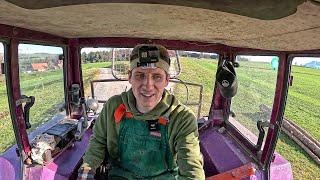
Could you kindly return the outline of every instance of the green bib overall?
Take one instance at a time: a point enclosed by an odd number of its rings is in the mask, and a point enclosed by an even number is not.
[[[124,116],[121,120],[118,143],[119,161],[113,165],[108,174],[109,179],[140,179],[175,180],[177,175],[177,169],[173,170],[172,154],[171,153],[168,142],[169,141],[167,124],[162,122],[158,121],[156,130],[150,130],[150,123],[142,120],[138,120]]]

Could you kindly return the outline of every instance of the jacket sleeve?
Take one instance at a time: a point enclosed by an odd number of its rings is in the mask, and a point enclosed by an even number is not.
[[[93,133],[90,140],[87,150],[83,158],[83,163],[81,167],[87,170],[95,171],[100,165],[104,159],[107,149],[107,111],[108,101],[103,108],[94,126],[93,127]]]
[[[178,180],[187,179],[191,179],[204,180],[205,176],[203,168],[203,158],[200,149],[199,141],[198,126],[196,118],[194,114],[190,110],[186,109],[186,110],[179,113],[176,117],[178,121],[176,121],[174,126],[172,130],[175,131],[172,135],[175,135],[174,140],[174,149],[177,154],[177,165],[179,166],[178,175]]]

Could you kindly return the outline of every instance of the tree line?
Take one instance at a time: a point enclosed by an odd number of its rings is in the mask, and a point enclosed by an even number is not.
[[[100,51],[85,53],[87,52],[82,52],[81,55],[81,62],[83,63],[87,63],[106,62],[111,62],[114,55],[115,60],[118,61],[129,61],[129,57],[131,52],[131,49],[117,49],[113,51],[112,50],[108,51]]]
[[[112,61],[112,51],[98,51],[94,52],[88,52],[90,53],[82,52],[81,55],[81,59],[82,63],[89,63],[104,62],[108,62]]]

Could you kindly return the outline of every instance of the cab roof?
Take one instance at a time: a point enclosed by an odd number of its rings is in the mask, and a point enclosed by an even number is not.
[[[218,44],[223,44],[228,46],[280,51],[320,50],[320,0],[285,0],[281,1],[275,0],[266,1],[246,0],[231,1],[211,0],[177,0],[173,1],[167,0],[162,1],[158,0],[81,0],[77,1],[69,0],[43,1],[33,0],[0,0],[0,23],[7,25],[25,28],[48,33],[68,38],[111,37],[127,37],[191,41]]]

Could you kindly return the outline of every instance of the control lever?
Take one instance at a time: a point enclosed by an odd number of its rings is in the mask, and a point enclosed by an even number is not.
[[[86,109],[87,111],[86,105],[84,98],[81,98],[80,103],[82,106],[83,115],[79,120],[77,124],[77,130],[75,134],[75,139],[79,141],[81,141],[81,139],[83,135],[88,127],[88,119]]]
[[[31,125],[29,119],[30,115],[29,117],[30,113],[30,108],[34,105],[35,99],[35,98],[36,97],[32,96],[27,97],[26,95],[22,95],[22,99],[24,99],[26,103],[24,107],[24,111],[23,112],[26,128],[27,129],[31,128]]]
[[[262,146],[263,140],[265,136],[265,132],[264,127],[268,127],[272,129],[274,128],[274,125],[273,125],[266,121],[259,121],[261,120],[257,121],[257,127],[259,131],[259,135],[257,144],[255,146],[256,149],[259,150],[260,150],[261,146]]]

